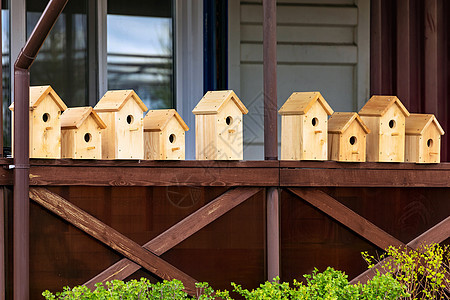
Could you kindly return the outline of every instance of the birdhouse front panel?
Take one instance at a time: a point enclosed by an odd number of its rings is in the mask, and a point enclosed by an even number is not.
[[[379,161],[388,162],[404,162],[405,144],[405,116],[397,105],[392,105],[380,119],[380,123],[379,128],[380,132],[379,137]]]
[[[235,105],[233,101],[228,101],[224,108],[216,115],[217,121],[216,127],[217,131],[217,152],[215,160],[243,160],[243,134],[242,113],[240,109]]]
[[[328,133],[328,147],[329,159],[331,160],[347,162],[366,162],[366,133],[357,121],[355,119],[343,133]]]
[[[317,100],[308,111],[306,114],[302,115],[303,122],[302,127],[303,134],[300,143],[302,153],[301,158],[303,160],[327,160],[327,144],[328,114]],[[296,130],[294,127],[292,130]]]
[[[441,136],[440,132],[435,126],[431,125],[425,129],[421,135],[406,135],[405,158],[405,162],[426,163],[440,163]]]
[[[121,110],[116,113],[116,121],[115,119],[116,126],[117,158],[122,159],[144,159],[143,130],[143,113],[141,108],[137,105],[135,101],[128,100]]]
[[[35,158],[52,158],[56,159],[61,158],[61,137],[60,120],[61,110],[48,93],[36,108],[30,111],[30,157]]]
[[[179,123],[177,119],[174,116],[168,123],[160,135],[162,150],[161,148],[162,159],[173,160],[185,160],[185,131]]]
[[[97,123],[92,117],[88,117],[78,129],[62,129],[62,158],[87,159],[101,159],[102,155],[101,142],[102,130]]]

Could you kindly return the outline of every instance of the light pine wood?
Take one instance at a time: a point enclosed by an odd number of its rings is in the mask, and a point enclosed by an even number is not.
[[[307,92],[305,93],[293,93],[278,112],[282,115],[281,154],[281,160],[327,160],[327,145],[328,115],[334,112],[319,92]]]
[[[411,114],[406,120],[406,128],[405,161],[419,163],[440,163],[441,136],[445,133],[434,115],[430,114]]]
[[[380,119],[380,136],[379,144],[380,142],[379,150],[380,154],[379,161],[384,162],[404,162],[405,142],[405,116],[402,112],[397,106],[393,105],[387,111]],[[395,125],[392,129],[388,124],[393,121]]]
[[[370,162],[403,162],[405,159],[405,120],[410,114],[397,97],[393,96],[372,96],[359,113],[360,117],[368,127],[372,131],[367,138],[367,153],[366,160]]]
[[[217,119],[217,130],[218,134],[217,139],[217,149],[216,160],[243,160],[243,135],[242,112],[231,100],[216,117]],[[227,117],[231,121],[229,125],[227,123]]]
[[[101,159],[102,153],[102,145],[101,141],[102,135],[102,130],[106,128],[106,125],[92,109],[91,107],[82,107],[78,108],[70,108],[64,112],[61,118],[62,122],[61,130],[62,134],[62,158],[85,159]]]
[[[364,162],[366,159],[366,136],[370,131],[356,113],[334,113],[328,122],[328,156],[329,160],[332,160],[346,162]]]
[[[218,135],[217,131],[218,123],[216,115],[195,115],[196,137],[196,160],[216,160],[217,156],[217,149]]]
[[[117,154],[118,159],[144,159],[144,147],[143,124],[143,110],[133,101],[127,101],[120,111],[116,112],[115,119],[116,124]],[[131,115],[132,121],[129,125],[127,120]]]
[[[133,90],[119,90],[117,91],[108,91],[100,100],[94,108],[97,113],[106,124],[107,126],[102,138],[102,159],[144,159],[143,113],[148,109],[145,105]]]
[[[115,112],[98,112],[98,114],[103,121],[106,125],[106,129],[103,130],[102,135],[102,159],[113,159],[117,157],[117,148],[116,144],[117,142],[115,132],[116,125],[115,118]]]
[[[247,109],[233,91],[211,91],[206,93],[194,109],[196,124],[196,159],[201,160],[243,160],[243,114],[249,113]]]
[[[154,160],[185,160],[185,131],[190,130],[185,123],[174,109],[170,109],[168,110],[152,110],[148,112],[144,119],[144,158]]]

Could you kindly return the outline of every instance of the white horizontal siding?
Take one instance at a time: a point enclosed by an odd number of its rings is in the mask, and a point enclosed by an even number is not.
[[[350,27],[346,26],[342,27],[334,26],[303,26],[277,25],[277,41],[280,43],[309,43],[316,44],[314,43],[333,44],[354,44],[354,27]],[[263,42],[263,30],[262,25],[241,25],[241,42]]]
[[[326,25],[338,25],[353,26],[357,25],[358,16],[356,7],[339,7],[317,6],[277,6],[277,24],[316,24],[321,26]],[[262,23],[263,14],[262,5],[258,4],[241,4],[241,24],[250,23]]]
[[[277,63],[281,64],[285,63],[296,64],[356,64],[357,60],[357,46],[345,46],[335,45],[331,46],[325,45],[293,45],[285,44],[277,46]],[[263,63],[263,49],[262,44],[251,44],[241,43],[241,63]]]

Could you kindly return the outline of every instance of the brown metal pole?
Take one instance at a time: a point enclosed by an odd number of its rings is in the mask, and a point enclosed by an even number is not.
[[[271,280],[280,275],[280,246],[279,215],[279,192],[278,188],[274,187],[270,187],[267,191],[267,227],[266,231],[267,249],[267,279]]]
[[[263,66],[264,88],[264,150],[265,160],[277,160],[278,158],[277,120],[277,74],[276,69],[277,65],[276,48],[277,44],[276,31],[276,0],[263,0],[263,9],[264,13],[263,24]]]
[[[1,42],[0,57],[0,77],[2,84],[0,84],[0,157],[4,157],[3,148],[3,71],[2,66],[3,68],[2,57],[2,48],[3,42]],[[4,41],[2,39],[2,20],[1,16],[2,6],[2,1],[0,0],[0,41]]]
[[[66,4],[68,0],[51,0],[48,4],[42,15],[17,59],[14,66],[14,178],[13,230],[13,294],[14,299],[19,300],[29,299],[29,92],[30,78],[29,69],[36,57],[44,41]]]

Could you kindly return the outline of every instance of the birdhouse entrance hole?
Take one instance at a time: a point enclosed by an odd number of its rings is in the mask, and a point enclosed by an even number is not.
[[[176,138],[175,134],[170,134],[169,137],[169,141],[170,143],[174,143],[176,139]]]
[[[428,147],[432,147],[433,143],[433,140],[432,139],[428,139],[427,144]]]
[[[350,144],[352,145],[356,144],[357,140],[356,136],[351,136],[349,140]]]
[[[132,124],[134,119],[135,118],[131,115],[128,115],[126,120],[128,124]]]
[[[44,113],[42,117],[42,118],[44,122],[48,122],[50,119],[50,115],[48,113]]]
[[[227,125],[231,125],[233,121],[233,118],[231,116],[227,116],[226,119],[226,123]]]
[[[312,120],[312,124],[314,127],[318,125],[319,123],[319,121],[315,116]]]
[[[84,139],[86,143],[89,143],[92,139],[92,135],[90,133],[86,133],[84,136]]]
[[[396,124],[395,120],[390,120],[389,122],[389,126],[390,128],[394,128],[396,125]]]

